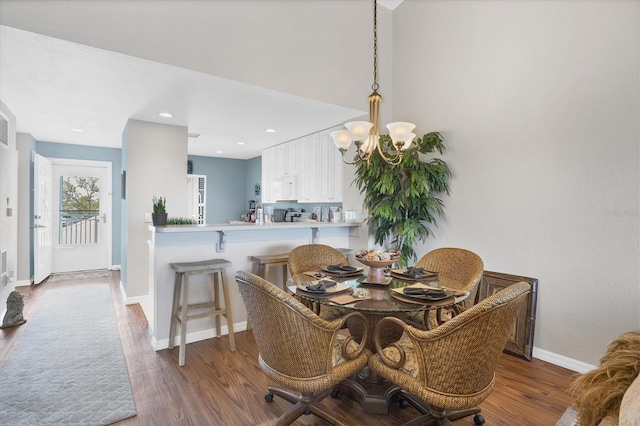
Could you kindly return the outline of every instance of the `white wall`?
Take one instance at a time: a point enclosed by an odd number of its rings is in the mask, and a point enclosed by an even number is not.
[[[9,293],[15,289],[17,245],[17,218],[19,213],[18,208],[17,185],[18,177],[17,162],[18,154],[16,150],[16,118],[4,103],[0,101],[0,110],[8,125],[8,145],[0,145],[0,250],[7,250],[7,270],[11,272],[13,280],[7,283],[0,282],[0,314],[6,310],[6,301]],[[7,211],[12,208],[11,214]],[[0,318],[1,323],[4,313]]]
[[[639,44],[640,2],[636,1],[427,1],[404,1],[394,13],[394,119],[418,122],[418,132],[443,131],[449,151],[444,157],[454,171],[450,198],[446,199],[446,218],[436,230],[436,238],[417,250],[419,255],[438,246],[460,246],[476,251],[485,261],[485,269],[539,278],[539,289],[535,348],[596,365],[610,340],[623,332],[640,328],[639,229],[639,137],[640,133]]]
[[[126,272],[125,282],[127,297],[139,297],[148,295],[148,240],[150,223],[145,223],[145,213],[152,213],[152,199],[154,195],[166,197],[168,217],[185,217],[187,201],[186,197],[187,175],[187,144],[188,136],[186,127],[160,124],[134,120],[129,120],[126,127],[127,149],[127,175],[127,210],[125,219],[127,223]]]

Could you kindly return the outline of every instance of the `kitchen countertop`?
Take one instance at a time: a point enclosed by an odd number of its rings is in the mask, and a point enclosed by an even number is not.
[[[257,231],[262,230],[285,229],[325,228],[346,227],[357,227],[361,226],[362,222],[293,222],[278,222],[263,225],[247,222],[235,222],[233,223],[195,225],[171,225],[156,227],[149,225],[149,229],[158,233],[202,232],[219,231]]]

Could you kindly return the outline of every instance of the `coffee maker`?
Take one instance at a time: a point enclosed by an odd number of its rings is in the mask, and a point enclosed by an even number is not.
[[[249,200],[249,211],[247,212],[242,214],[242,219],[246,222],[255,222],[256,214],[256,204],[255,200]]]

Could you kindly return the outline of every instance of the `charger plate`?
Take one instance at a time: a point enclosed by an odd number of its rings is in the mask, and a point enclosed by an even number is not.
[[[405,294],[404,291],[405,288],[418,288],[428,290],[443,290],[442,286],[434,286],[421,283],[416,283],[409,286],[402,287],[398,288],[392,288],[391,291],[392,291],[391,295],[397,298],[400,296],[399,300],[403,300],[408,299],[418,303],[439,302],[451,298],[452,300],[456,293],[456,291],[449,290],[445,290],[445,294],[436,296],[429,296],[428,294],[420,295],[413,295]]]
[[[320,293],[309,291],[305,288],[309,285],[313,285],[318,284],[319,280],[312,281],[301,283],[297,283],[296,292],[302,294],[307,297],[333,297],[333,296],[351,291],[353,291],[352,287],[344,283],[336,282],[336,285],[325,289],[327,291],[324,293]]]
[[[324,273],[330,275],[332,275],[338,277],[348,277],[352,276],[361,275],[364,268],[362,267],[354,267],[357,269],[354,271],[330,270],[325,267],[320,267],[319,269]]]
[[[370,285],[389,285],[393,278],[391,277],[386,277],[385,276],[384,281],[380,282],[376,281],[369,281],[367,276],[364,275],[356,280],[361,284]]]
[[[416,281],[432,279],[438,279],[438,273],[436,272],[425,271],[425,273],[415,276],[406,275],[404,274],[407,270],[407,268],[402,268],[398,269],[390,269],[390,273],[393,277],[408,281]]]

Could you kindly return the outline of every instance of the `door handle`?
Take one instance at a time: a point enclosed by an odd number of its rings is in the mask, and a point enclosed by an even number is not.
[[[106,213],[104,213],[100,216],[102,219],[103,223],[106,223],[107,219],[106,217]]]

